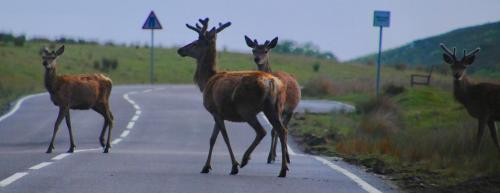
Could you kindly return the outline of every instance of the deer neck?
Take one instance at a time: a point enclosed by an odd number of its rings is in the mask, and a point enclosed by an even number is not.
[[[198,59],[197,60],[197,65],[196,72],[194,76],[194,80],[198,86],[201,92],[202,90],[202,93],[205,87],[205,86],[210,78],[217,73],[216,65],[217,60],[217,56],[215,44],[214,45],[210,47],[206,54]]]
[[[474,84],[471,80],[470,81],[466,75],[463,75],[463,76],[460,80],[454,79],[453,83],[454,87],[454,96],[457,101],[463,104],[465,104],[467,100],[468,96],[467,94],[469,89]]]
[[[53,68],[46,68],[45,72],[44,83],[47,90],[50,94],[53,94],[55,91],[54,85],[55,85],[57,77],[57,71],[55,67]]]
[[[267,72],[268,73],[272,73],[270,61],[269,63],[269,60],[266,60],[264,64],[260,67],[259,71]]]

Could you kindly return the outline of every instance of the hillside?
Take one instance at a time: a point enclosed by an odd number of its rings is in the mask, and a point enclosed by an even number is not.
[[[401,47],[389,50],[383,52],[382,60],[384,64],[396,65],[405,64],[412,67],[421,66],[437,65],[442,64],[442,51],[438,43],[445,43],[449,48],[458,47],[457,56],[461,58],[464,49],[471,50],[478,47],[482,49],[476,61],[470,71],[471,72],[487,73],[489,71],[500,71],[500,22],[486,24],[458,29],[441,35],[414,41]],[[373,54],[353,60],[352,63],[374,63],[376,60],[376,54]]]

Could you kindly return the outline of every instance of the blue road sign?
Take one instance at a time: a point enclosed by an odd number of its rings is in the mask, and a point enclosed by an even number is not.
[[[390,26],[390,12],[388,11],[374,11],[374,15],[373,26],[388,27]]]
[[[148,17],[144,23],[142,29],[162,29],[162,26],[159,21],[154,12],[155,11],[151,11]]]

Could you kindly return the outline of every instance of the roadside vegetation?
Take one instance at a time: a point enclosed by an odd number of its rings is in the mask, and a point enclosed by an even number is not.
[[[310,153],[341,157],[349,162],[367,167],[370,172],[386,175],[406,191],[413,192],[475,192],[498,192],[500,179],[500,154],[495,147],[488,133],[483,137],[481,151],[477,154],[473,150],[477,128],[477,120],[473,119],[460,104],[455,101],[452,94],[452,88],[451,75],[435,74],[430,86],[419,86],[411,89],[408,82],[392,83],[384,83],[383,96],[377,98],[373,96],[372,81],[336,82],[333,78],[321,77],[309,81],[306,85],[313,86],[304,90],[306,95],[341,100],[355,105],[357,109],[356,113],[344,114],[310,114],[300,115],[291,123],[290,132],[302,145],[305,151]],[[393,79],[410,80],[407,74],[402,73],[398,75],[394,74]],[[473,78],[479,81],[479,76]]]

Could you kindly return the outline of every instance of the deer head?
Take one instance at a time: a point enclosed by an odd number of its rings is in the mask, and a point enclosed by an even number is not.
[[[451,52],[442,42],[440,45],[442,49],[443,49],[445,53],[443,53],[443,58],[446,63],[451,64],[451,67],[453,75],[455,79],[456,80],[460,80],[464,77],[466,68],[473,63],[477,54],[480,50],[480,48],[477,48],[473,51],[468,53],[465,49],[463,51],[464,55],[461,60],[458,60],[456,56],[456,48],[453,48],[453,52]]]
[[[199,19],[200,24],[203,25],[200,27],[197,23],[194,27],[186,23],[186,27],[198,33],[198,39],[183,47],[178,50],[178,54],[183,57],[188,56],[196,59],[203,58],[207,54],[209,49],[215,47],[217,33],[221,32],[223,30],[227,27],[231,25],[231,21],[224,24],[220,23],[218,27],[213,27],[211,30],[207,31],[208,27],[209,17],[204,19]]]
[[[43,66],[47,69],[51,69],[56,67],[56,59],[61,55],[64,53],[64,45],[63,45],[56,51],[49,51],[47,47],[44,48],[42,54],[42,61]]]
[[[245,36],[245,40],[248,47],[252,48],[252,52],[254,57],[254,60],[258,67],[258,70],[265,70],[265,68],[269,68],[265,65],[268,65],[269,57],[268,52],[277,45],[278,39],[278,37],[275,37],[272,41],[266,40],[264,44],[259,44],[257,40],[255,38],[253,41],[247,36]]]

